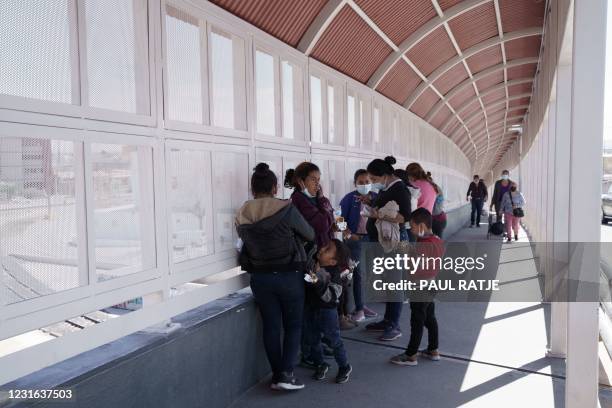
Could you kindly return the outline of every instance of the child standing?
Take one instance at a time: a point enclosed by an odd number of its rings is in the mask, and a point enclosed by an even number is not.
[[[435,361],[439,361],[438,342],[438,326],[435,314],[434,291],[410,293],[411,323],[411,333],[409,343],[405,352],[391,358],[390,362],[395,364],[413,366],[418,364],[417,356],[423,333],[423,329],[427,327],[428,335],[428,348],[420,352],[421,355]],[[432,215],[426,208],[419,208],[412,213],[410,218],[411,230],[416,236],[418,254],[422,254],[430,258],[442,257],[444,253],[444,242],[432,232]],[[422,268],[414,272],[413,279],[433,279],[437,274],[437,270]]]
[[[310,350],[310,356],[316,367],[313,378],[317,380],[324,380],[330,366],[324,361],[321,344],[322,335],[329,341],[329,346],[334,350],[334,356],[339,368],[336,378],[336,383],[346,383],[349,379],[352,368],[348,361],[346,352],[340,334],[337,309],[342,292],[342,282],[346,277],[350,254],[349,249],[340,240],[334,239],[319,250],[316,257],[316,263],[311,272],[304,277],[307,282],[305,317],[308,329],[305,340]]]

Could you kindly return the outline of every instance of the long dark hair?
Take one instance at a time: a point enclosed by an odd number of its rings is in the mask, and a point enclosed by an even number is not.
[[[257,164],[251,177],[251,190],[253,195],[264,194],[272,194],[274,189],[277,185],[277,178],[274,172],[270,170],[269,165],[263,162]]]
[[[375,176],[380,177],[384,175],[394,175],[394,170],[393,166],[396,162],[396,159],[392,156],[387,156],[384,160],[380,159],[375,159],[368,164],[367,168],[367,172]]]
[[[320,172],[319,167],[313,163],[309,162],[302,162],[294,169],[288,169],[285,174],[284,185],[287,188],[291,188],[302,191],[298,180],[304,181],[312,172]]]

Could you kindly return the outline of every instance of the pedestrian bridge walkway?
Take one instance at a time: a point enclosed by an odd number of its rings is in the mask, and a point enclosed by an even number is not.
[[[512,302],[447,303],[437,302],[436,311],[439,325],[441,361],[437,362],[421,359],[417,367],[402,367],[390,364],[388,359],[403,350],[408,342],[410,315],[408,305],[404,308],[401,323],[404,335],[393,342],[379,342],[375,333],[366,332],[363,324],[352,330],[342,332],[353,371],[350,381],[342,386],[333,382],[336,368],[334,362],[326,380],[317,382],[310,378],[312,371],[301,367],[296,369],[296,374],[307,386],[302,392],[280,394],[269,389],[269,377],[254,387],[234,404],[232,408],[253,407],[327,407],[347,405],[355,408],[382,406],[439,407],[564,407],[565,363],[563,359],[549,358],[545,356],[549,337],[550,306],[542,303]],[[499,268],[497,277],[502,285],[516,285],[529,290],[537,290],[540,283],[532,250],[525,232],[521,231],[518,242],[502,245]],[[451,242],[486,240],[486,224],[479,228],[461,230],[451,238]],[[612,392],[603,389],[600,393],[600,407],[612,407]],[[384,305],[376,304],[371,307],[381,314]],[[426,335],[421,346],[426,347]]]

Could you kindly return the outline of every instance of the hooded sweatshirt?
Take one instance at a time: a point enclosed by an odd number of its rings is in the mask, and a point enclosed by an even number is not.
[[[305,220],[295,206],[288,200],[282,200],[271,197],[266,197],[247,201],[239,210],[236,219],[237,232],[243,243],[239,258],[242,269],[248,272],[277,272],[303,269],[307,259],[304,245],[306,241],[313,241],[315,237],[313,229]]]

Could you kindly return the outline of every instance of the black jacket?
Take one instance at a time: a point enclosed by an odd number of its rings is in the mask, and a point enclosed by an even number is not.
[[[501,202],[503,194],[501,184],[502,180],[497,180],[494,185],[494,189],[491,201],[491,203],[490,207],[494,207],[497,213],[498,212],[499,212],[501,208]],[[510,186],[513,182],[512,180],[508,179],[508,191]]]
[[[473,182],[470,183],[467,193],[467,197],[469,198],[470,196],[474,199],[482,199],[486,201],[488,197],[488,193],[487,188],[483,181],[479,179],[479,183],[477,184]]]
[[[340,276],[342,271],[337,267],[325,267],[316,272],[317,282],[313,283],[307,283],[306,288],[306,304],[313,308],[327,308],[332,309],[338,307],[343,288],[343,280]]]
[[[313,229],[305,220],[295,206],[288,200],[281,200],[274,198],[261,198],[247,201],[239,211],[236,220],[237,232],[243,243],[239,258],[239,262],[242,269],[248,272],[278,272],[304,269],[307,259],[305,248],[305,243],[315,238]]]

